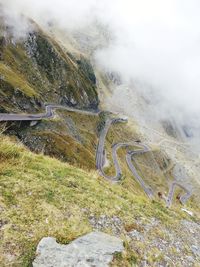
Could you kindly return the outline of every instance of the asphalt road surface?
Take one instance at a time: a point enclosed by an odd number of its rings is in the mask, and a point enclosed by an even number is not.
[[[99,111],[86,111],[65,106],[50,104],[45,106],[46,111],[45,113],[31,114],[13,114],[1,113],[0,116],[0,121],[38,121],[46,118],[50,118],[54,117],[54,110],[60,109],[69,111],[76,112],[83,114],[90,115],[98,115],[99,113]]]
[[[190,197],[192,194],[188,189],[181,184],[175,181],[171,184],[169,191],[166,201],[167,208],[168,206],[169,208],[172,204],[175,188],[175,187],[179,187],[185,191],[186,193],[184,195],[180,196],[180,202],[184,205]]]
[[[153,193],[151,189],[146,185],[144,181],[138,173],[132,162],[133,156],[138,154],[142,154],[150,151],[150,149],[146,145],[138,143],[139,142],[119,143],[115,144],[112,148],[112,156],[113,162],[115,169],[115,175],[113,176],[108,176],[104,171],[105,146],[106,136],[110,127],[113,123],[126,122],[128,121],[120,118],[118,119],[108,119],[105,124],[105,126],[102,131],[101,131],[97,149],[96,156],[96,166],[102,176],[106,179],[116,182],[120,180],[122,173],[122,172],[118,159],[117,154],[117,150],[122,147],[126,147],[127,148],[131,146],[142,148],[131,151],[129,151],[126,156],[126,161],[129,168],[132,173],[148,197],[151,198],[153,197]]]

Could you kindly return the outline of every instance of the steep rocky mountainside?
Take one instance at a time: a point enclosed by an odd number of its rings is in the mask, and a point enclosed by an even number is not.
[[[43,106],[45,102],[50,102],[90,109],[97,109],[98,105],[98,97],[96,87],[96,81],[94,73],[88,60],[83,57],[75,58],[69,53],[64,53],[63,49],[56,41],[51,38],[35,25],[35,31],[29,34],[25,41],[16,41],[13,37],[8,35],[6,29],[1,29],[0,36],[0,68],[1,74],[0,78],[1,92],[0,90],[1,98],[0,106],[2,111],[20,111],[25,110],[29,112],[38,110]]]
[[[92,67],[89,60],[80,53],[73,56],[69,51],[66,52],[62,46],[56,40],[52,38],[34,23],[32,21],[34,29],[24,40],[16,40],[9,32],[9,28],[1,25],[0,36],[0,111],[6,113],[35,113],[44,111],[44,107],[45,103],[50,103],[70,106],[90,110],[97,110],[99,102],[96,83],[96,78]],[[94,156],[91,152],[96,133],[95,130],[90,135],[90,128],[88,124],[88,133],[80,123],[77,128],[76,123],[70,117],[66,120],[64,115],[64,119],[50,122],[42,122],[34,127],[30,128],[30,123],[10,123],[5,126],[7,134],[16,136],[32,150],[38,152],[42,152],[49,155],[54,156],[63,160],[83,166],[84,165],[89,168],[94,167]],[[70,149],[66,147],[66,143],[70,145]],[[86,124],[90,121],[86,118]],[[92,144],[88,149],[88,143]],[[84,132],[82,137],[80,131]],[[83,158],[83,154],[88,156]]]
[[[184,191],[179,188],[175,193],[172,207],[167,210],[165,201],[171,182],[176,178],[183,178],[183,172],[179,174],[179,168],[174,168],[175,157],[179,154],[184,155],[185,151],[175,139],[157,138],[155,143],[150,142],[151,136],[145,127],[146,135],[141,130],[141,124],[130,118],[127,124],[113,124],[106,137],[105,148],[105,172],[112,176],[114,172],[112,153],[112,146],[117,143],[135,140],[145,142],[151,148],[149,153],[135,156],[134,164],[138,172],[154,192],[154,200],[149,200],[141,187],[127,167],[125,159],[128,148],[122,148],[117,152],[123,174],[119,182],[114,185],[96,173],[95,156],[99,136],[107,118],[120,115],[103,103],[99,103],[102,95],[110,94],[109,90],[113,86],[121,83],[117,74],[103,73],[91,63],[92,50],[101,45],[87,32],[77,33],[73,36],[62,36],[52,31],[47,33],[33,22],[34,30],[24,40],[17,40],[9,33],[9,28],[1,25],[0,50],[0,113],[36,113],[44,111],[45,103],[59,104],[89,110],[97,110],[104,107],[109,110],[90,115],[63,110],[56,110],[54,118],[33,122],[18,122],[0,123],[0,152],[0,266],[29,267],[35,256],[35,250],[38,243],[44,236],[53,236],[59,243],[67,244],[82,235],[95,230],[112,234],[123,240],[125,251],[115,256],[112,266],[186,266],[197,266],[200,258],[199,227],[199,195],[194,193],[187,203],[186,210],[182,209],[178,196]],[[166,141],[177,151],[168,153],[160,144]],[[109,96],[108,102],[112,100]]]

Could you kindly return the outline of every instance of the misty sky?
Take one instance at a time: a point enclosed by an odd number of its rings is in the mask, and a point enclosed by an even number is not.
[[[162,99],[163,106],[167,106],[171,112],[175,114],[178,111],[192,118],[194,114],[200,114],[200,27],[200,18],[199,14],[200,8],[200,2],[196,0],[136,0],[72,0],[0,0],[4,7],[4,14],[8,24],[13,25],[16,36],[21,36],[29,30],[29,26],[25,23],[25,19],[19,16],[22,14],[32,18],[39,23],[44,25],[50,21],[55,21],[63,29],[76,29],[97,20],[107,25],[112,32],[114,39],[107,48],[99,51],[95,54],[96,61],[99,65],[109,71],[114,71],[119,72],[125,82],[135,81],[144,85],[141,89],[144,93],[149,91],[144,88],[153,88],[153,92]],[[162,105],[159,105],[159,112],[161,112]]]

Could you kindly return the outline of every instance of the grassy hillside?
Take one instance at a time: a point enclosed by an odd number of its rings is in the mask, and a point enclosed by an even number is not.
[[[186,218],[189,219],[187,215],[180,211],[178,207],[171,210],[167,210],[162,203],[154,201],[151,202],[147,199],[139,194],[133,193],[132,190],[124,188],[120,185],[112,185],[101,178],[94,172],[87,172],[43,155],[37,155],[30,152],[23,146],[14,142],[7,137],[1,135],[0,146],[0,207],[1,211],[0,218],[1,235],[0,242],[0,257],[1,266],[29,266],[29,264],[34,257],[35,249],[38,242],[44,236],[55,236],[59,242],[67,243],[77,237],[92,230],[92,226],[90,222],[91,216],[98,216],[104,215],[111,218],[116,216],[123,221],[123,229],[134,229],[136,220],[142,219],[147,222],[152,217],[162,221],[162,227],[169,226],[172,228],[178,227],[180,219]],[[116,259],[115,266],[122,266],[119,262],[123,261],[123,266],[130,266],[131,262],[138,261],[143,257],[135,251],[131,251],[125,232],[119,230],[119,235],[124,239],[126,246],[126,252],[123,256]],[[105,227],[104,231],[112,233],[112,229]],[[162,228],[160,234],[162,234]]]

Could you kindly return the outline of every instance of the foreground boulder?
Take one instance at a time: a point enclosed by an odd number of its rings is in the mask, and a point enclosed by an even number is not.
[[[57,243],[55,238],[50,237],[46,237],[42,239],[38,245],[37,250],[37,254],[36,258],[33,263],[33,267],[79,267],[88,267],[93,266],[104,267],[108,266],[113,259],[113,254],[117,252],[122,252],[124,248],[121,240],[117,238],[101,232],[92,232],[77,239],[72,242],[68,245],[62,245]]]

